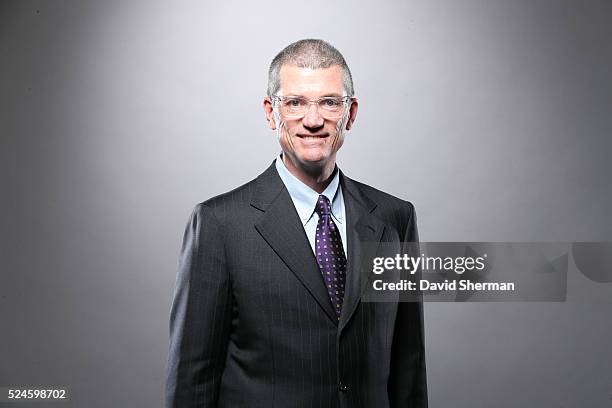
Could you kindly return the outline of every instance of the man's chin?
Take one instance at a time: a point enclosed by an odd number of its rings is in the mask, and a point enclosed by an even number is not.
[[[303,150],[293,151],[289,159],[291,161],[290,165],[294,167],[299,171],[300,170],[310,174],[315,175],[322,172],[330,163],[335,161],[335,155],[326,149],[321,149],[317,150],[313,149]]]
[[[300,157],[300,161],[304,166],[311,167],[323,167],[329,160],[329,155],[325,154],[313,154],[309,155],[305,155]]]

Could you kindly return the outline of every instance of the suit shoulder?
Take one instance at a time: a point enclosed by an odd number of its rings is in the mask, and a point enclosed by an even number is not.
[[[249,205],[249,203],[256,185],[256,178],[255,178],[229,191],[215,196],[196,204],[194,212],[209,212],[214,216],[219,219],[223,218],[227,215],[234,216],[236,215],[236,211]]]
[[[378,189],[358,181],[352,180],[359,187],[363,194],[372,199],[381,208],[395,210],[401,209],[411,214],[414,210],[414,205],[409,201],[400,198]]]

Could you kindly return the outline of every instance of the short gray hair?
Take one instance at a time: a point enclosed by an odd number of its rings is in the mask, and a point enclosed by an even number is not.
[[[303,39],[289,45],[279,52],[272,61],[268,73],[268,87],[267,92],[269,97],[274,95],[280,90],[280,70],[283,65],[293,65],[301,68],[320,69],[326,68],[337,65],[341,67],[343,71],[343,81],[345,90],[348,96],[354,96],[354,91],[352,77],[350,70],[342,54],[334,47],[330,44],[320,39]]]

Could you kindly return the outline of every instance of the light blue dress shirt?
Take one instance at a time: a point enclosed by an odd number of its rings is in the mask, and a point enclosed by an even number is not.
[[[318,223],[319,217],[315,209],[319,194],[301,181],[290,172],[283,163],[282,154],[276,160],[275,165],[278,173],[289,193],[310,243],[314,255],[315,251],[315,241],[316,227]],[[332,219],[340,231],[341,238],[345,253],[348,259],[347,251],[346,220],[345,208],[342,191],[339,180],[339,171],[336,169],[335,174],[327,188],[321,194],[325,196],[330,200],[331,204]]]

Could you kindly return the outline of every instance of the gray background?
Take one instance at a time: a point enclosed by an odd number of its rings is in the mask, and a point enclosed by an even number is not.
[[[612,4],[608,1],[444,1],[160,2],[4,1],[0,2],[0,98],[1,166],[0,385],[67,384],[73,391],[73,407],[152,407],[161,405],[167,348],[168,318],[180,239],[191,208],[198,202],[250,180],[268,166],[279,149],[274,133],[267,129],[261,105],[269,61],[285,44],[304,37],[323,37],[338,47],[350,63],[361,104],[356,124],[339,156],[340,167],[350,176],[415,203],[422,241],[612,241],[612,165],[606,160],[612,149]],[[431,407],[612,407],[611,302],[509,304],[427,304],[425,309],[429,389]]]

